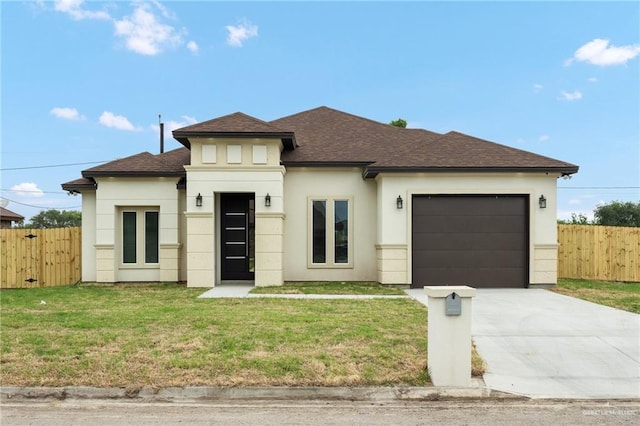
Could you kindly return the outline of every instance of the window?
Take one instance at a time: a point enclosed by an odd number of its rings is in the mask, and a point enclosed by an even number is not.
[[[157,211],[144,208],[128,208],[122,211],[122,263],[127,265],[150,264],[158,264],[159,260],[159,212]]]
[[[350,199],[327,198],[323,199],[314,198],[310,200],[311,215],[310,220],[310,267],[352,267],[352,235]]]

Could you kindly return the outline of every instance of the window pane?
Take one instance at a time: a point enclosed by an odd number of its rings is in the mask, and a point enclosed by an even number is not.
[[[313,263],[326,263],[326,201],[313,201],[313,224],[312,259]]]
[[[123,212],[122,221],[123,219],[123,263],[136,263],[136,212]]]
[[[349,263],[348,254],[348,247],[349,243],[348,238],[348,228],[349,224],[348,221],[349,217],[348,212],[348,201],[344,200],[336,200],[334,203],[334,239],[335,243],[334,260],[335,263]]]
[[[159,244],[159,216],[158,212],[145,212],[145,263],[158,263]]]

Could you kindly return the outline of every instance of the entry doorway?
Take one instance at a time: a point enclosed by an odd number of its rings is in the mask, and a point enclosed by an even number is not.
[[[255,274],[255,195],[251,193],[221,193],[220,197],[221,257],[221,280],[254,280]]]

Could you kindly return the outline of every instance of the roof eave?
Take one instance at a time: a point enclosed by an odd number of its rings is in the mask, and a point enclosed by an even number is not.
[[[383,167],[377,166],[367,167],[363,173],[363,178],[374,178],[380,173],[473,173],[558,173],[564,176],[568,176],[578,172],[579,166],[568,165],[565,167],[489,167]]]
[[[184,146],[189,149],[191,148],[189,138],[196,137],[219,138],[256,138],[277,139],[281,139],[286,150],[294,150],[297,144],[294,132],[207,132],[189,131],[185,132],[181,131],[173,131],[172,133],[174,138]]]
[[[182,177],[186,176],[186,171],[175,171],[171,172],[161,171],[92,171],[83,171],[82,176],[87,178],[104,177]]]
[[[281,161],[281,164],[286,167],[307,167],[311,168],[318,167],[316,168],[325,167],[366,167],[374,162],[370,161],[365,162],[359,161],[353,161],[349,162],[339,161],[288,161],[284,160],[286,161]]]
[[[97,189],[97,185],[98,184],[95,183],[91,184],[62,184],[62,189],[70,193],[74,194],[81,193],[84,191],[93,191]]]

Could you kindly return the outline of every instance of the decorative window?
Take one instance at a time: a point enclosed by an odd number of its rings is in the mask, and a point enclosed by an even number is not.
[[[159,211],[145,208],[126,208],[122,213],[121,219],[122,237],[122,263],[128,265],[159,264]]]
[[[309,263],[311,267],[352,267],[352,250],[353,242],[351,200],[343,198],[318,198],[310,199],[309,254]]]

